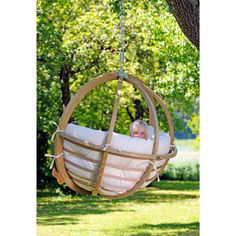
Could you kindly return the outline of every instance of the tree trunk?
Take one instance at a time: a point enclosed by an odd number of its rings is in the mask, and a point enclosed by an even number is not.
[[[179,25],[183,32],[186,36],[195,46],[195,47],[199,49],[199,0],[166,0],[171,10]]]
[[[69,102],[70,100],[70,92],[69,83],[70,71],[69,66],[65,65],[63,65],[63,67],[61,69],[60,75],[61,87],[62,97],[62,101],[63,111],[64,109]]]
[[[144,109],[142,105],[140,100],[136,99],[134,101],[135,112],[136,110],[135,115],[135,120],[139,119],[143,119],[145,110]]]
[[[135,115],[134,117],[127,106],[126,109],[128,115],[129,115],[131,122],[133,122],[138,119],[142,119],[144,118],[144,114],[148,111],[145,111],[144,107],[142,105],[140,100],[138,99],[134,99],[136,100],[133,100],[135,110],[135,114],[133,115]]]

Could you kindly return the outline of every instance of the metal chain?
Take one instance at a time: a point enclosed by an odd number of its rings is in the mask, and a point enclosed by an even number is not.
[[[120,48],[121,46],[120,53],[120,66],[119,77],[122,78],[127,78],[127,74],[124,71],[124,47],[125,47],[124,43],[124,39],[125,29],[124,30],[125,25],[124,23],[125,17],[124,4],[124,0],[120,0],[120,15],[119,13],[120,19],[120,32],[121,36],[120,41],[121,39],[121,43]]]

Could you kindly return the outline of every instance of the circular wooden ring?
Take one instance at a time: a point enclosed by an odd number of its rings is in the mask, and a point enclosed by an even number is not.
[[[108,73],[101,76],[95,78],[82,87],[81,87],[68,104],[65,109],[60,119],[59,126],[59,130],[63,130],[65,129],[74,110],[87,93],[97,86],[106,82],[118,79],[118,75],[117,71],[112,73]],[[150,93],[158,102],[160,99],[156,97],[152,90],[145,86],[145,84],[140,80],[130,75],[124,81],[126,81],[136,87],[142,94],[146,101],[151,112],[154,123],[154,130],[155,138],[153,146],[153,150],[152,153],[156,155],[158,150],[159,136],[158,129],[158,123],[156,113],[156,109],[150,97]],[[68,187],[77,192],[84,194],[91,194],[91,192],[84,189],[76,185],[71,178],[67,172],[64,162],[64,158],[57,158],[56,161],[57,168]],[[150,174],[153,168],[154,163],[150,163],[148,167],[138,183],[130,190],[125,193],[119,195],[113,196],[107,196],[105,197],[118,198],[125,197],[137,191],[143,184],[146,180]],[[63,139],[58,135],[56,135],[55,144],[55,155],[60,155],[63,151]]]

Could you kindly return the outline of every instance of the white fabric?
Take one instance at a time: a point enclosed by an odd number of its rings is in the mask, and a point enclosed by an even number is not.
[[[139,181],[149,164],[150,160],[140,160],[121,157],[117,155],[108,154],[107,165],[104,170],[104,175],[102,179],[101,186],[99,189],[99,193],[105,195],[117,195],[128,191]],[[153,146],[153,140],[147,140],[128,136],[116,133],[113,133],[111,143],[111,147],[121,151],[134,152],[142,154],[151,154]],[[92,129],[72,124],[68,124],[65,133],[70,136],[100,146],[104,145],[106,134],[106,132]],[[95,151],[85,148],[79,146],[64,140],[64,148],[65,148],[74,152],[79,152],[94,160],[101,160],[102,155],[101,152]],[[87,161],[65,151],[64,152],[65,159],[75,163],[75,164],[96,172],[98,164]],[[170,138],[168,134],[161,132],[160,134],[158,152],[159,155],[164,154],[169,152],[170,142]],[[66,168],[81,176],[89,179],[93,182],[93,174],[75,167],[65,161]],[[92,186],[86,186],[78,181],[74,180],[75,183],[81,187],[90,191],[92,190]],[[155,163],[157,167],[163,164],[165,162],[163,161],[156,161]],[[155,170],[150,174],[149,179],[157,175]],[[147,186],[150,183],[145,183],[143,187]],[[133,170],[126,170],[130,168]]]
[[[154,128],[152,126],[148,126],[149,135],[149,139],[154,140]]]

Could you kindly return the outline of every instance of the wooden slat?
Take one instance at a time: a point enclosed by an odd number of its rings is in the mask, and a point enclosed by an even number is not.
[[[150,182],[154,181],[157,177],[157,175],[155,175],[155,176],[151,178],[146,180],[145,182]]]
[[[116,195],[114,193],[114,191],[109,190],[101,186],[99,188],[107,192],[108,192],[112,193],[109,198],[112,198],[112,195]],[[107,196],[106,195],[106,197],[107,197]]]
[[[156,158],[156,156],[152,154],[143,154],[131,152],[123,151],[118,150],[111,147],[107,147],[104,151],[102,146],[95,145],[86,141],[81,140],[70,136],[64,133],[59,133],[59,135],[68,141],[78,145],[82,147],[85,147],[89,149],[101,152],[108,152],[106,153],[117,155],[121,157],[128,158],[138,159],[149,160],[155,160]]]
[[[103,176],[108,178],[121,180],[122,181],[135,182],[139,181],[140,178],[132,178],[120,176],[117,176],[109,174],[103,174]]]
[[[92,185],[85,184],[78,180],[74,179],[73,178],[73,182],[77,185],[76,186],[84,188],[82,189],[87,189],[88,192],[89,191],[91,192],[93,190],[94,186]],[[89,188],[89,190],[88,189]]]
[[[177,152],[177,149],[174,144],[172,148],[171,147],[172,150],[167,154],[161,155],[157,157],[157,160],[163,160],[172,158],[176,156]]]
[[[163,166],[164,165],[159,165],[161,166],[156,167],[157,170],[162,168]]]
[[[75,163],[70,161],[70,160],[65,159],[65,162],[77,168],[90,173],[94,174],[96,172],[92,170],[81,166],[77,164],[75,164]]]
[[[116,97],[113,109],[112,117],[111,120],[108,133],[107,134],[105,144],[108,145],[111,143],[112,137],[113,132],[116,120],[116,118],[118,110],[120,98],[122,93],[121,92],[122,88],[123,80],[121,77],[118,81],[118,85]],[[92,193],[93,195],[97,195],[99,188],[100,184],[101,184],[104,171],[108,155],[108,152],[103,152],[102,157],[101,163],[99,167],[99,172],[98,172],[95,184],[95,187]]]
[[[125,170],[132,171],[141,172],[139,171],[144,172],[146,168],[135,168],[129,167],[119,166],[107,163],[106,166],[107,167],[108,167],[116,169]]]
[[[77,151],[75,152],[68,149],[64,147],[64,151],[65,151],[76,156],[77,158],[85,160],[93,163],[97,164],[101,161],[97,160],[90,158],[83,154]]]
[[[111,191],[117,191],[118,188],[118,191],[128,190],[127,189],[126,185],[125,187],[121,186],[119,186],[119,187],[115,185],[108,183],[110,184],[106,183],[106,187],[115,189]]]
[[[81,140],[73,137],[62,132],[58,132],[59,135],[66,140],[70,142],[78,145],[82,147],[89,148],[89,149],[101,152],[103,151],[101,147],[102,146],[96,145],[95,145],[86,141]]]
[[[131,152],[124,151],[120,151],[111,147],[107,147],[105,151],[109,153],[109,154],[113,154],[121,157],[128,158],[144,160],[156,160],[156,156],[153,154],[143,154]]]
[[[75,175],[69,171],[68,172],[71,176],[74,182],[75,182],[75,181],[87,186],[92,186],[92,181],[85,181],[81,179],[76,175]]]
[[[85,181],[92,181],[92,180],[86,177],[82,176],[77,173],[74,172],[74,171],[67,169],[68,173],[70,173],[71,175],[71,173],[79,178],[84,180]]]

